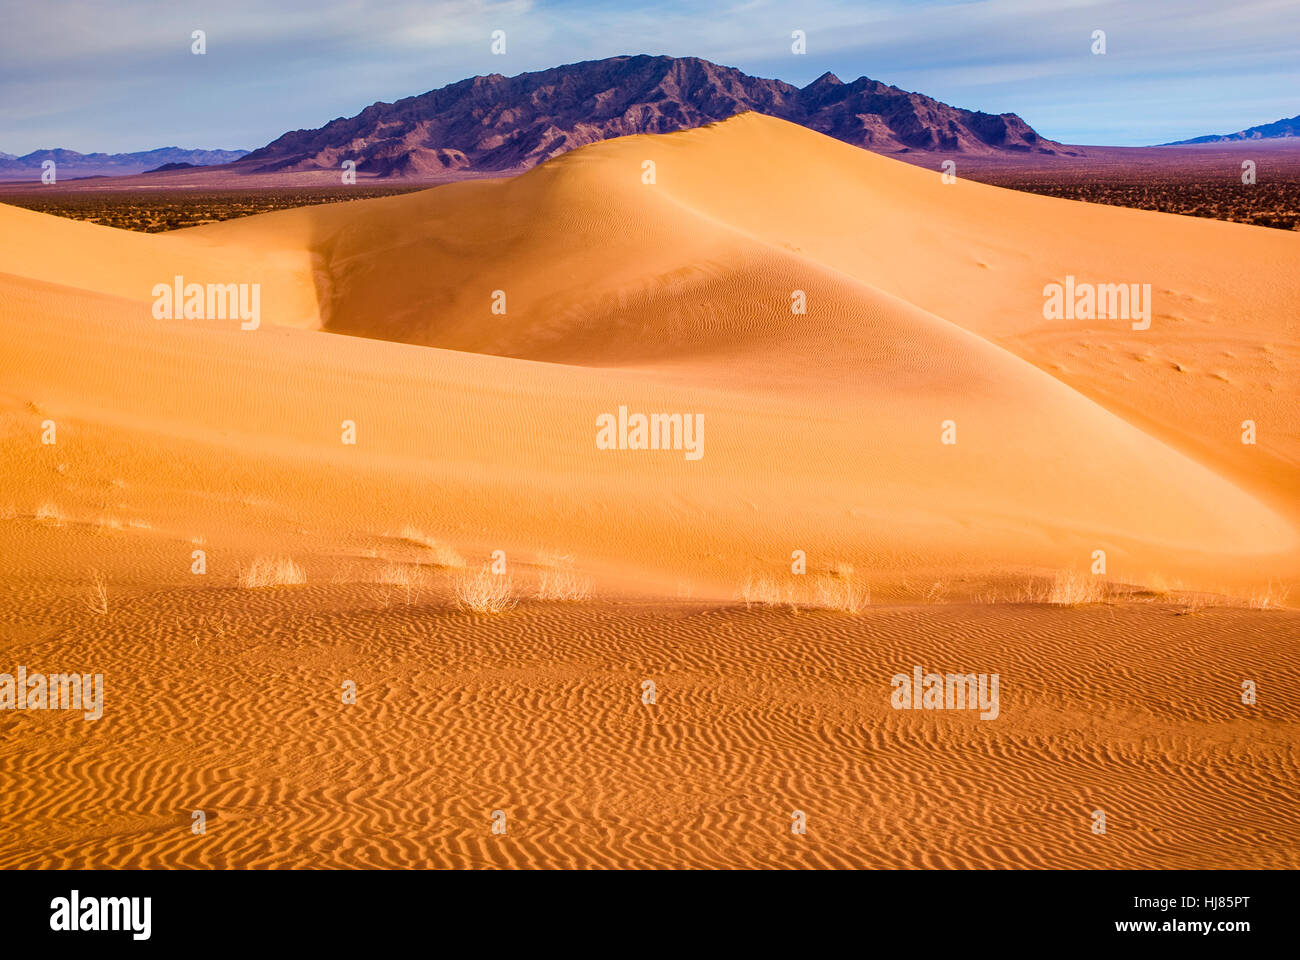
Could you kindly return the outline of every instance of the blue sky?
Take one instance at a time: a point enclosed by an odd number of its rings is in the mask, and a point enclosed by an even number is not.
[[[447,0],[364,2],[357,0],[42,0],[0,0],[0,151],[19,154],[50,147],[117,152],[175,145],[193,148],[255,148],[292,128],[315,127],[375,102],[413,95],[475,74],[524,72],[576,61],[630,53],[693,55],[802,86],[829,69],[846,81],[864,75],[967,108],[1018,113],[1043,135],[1069,143],[1138,145],[1226,132],[1300,113],[1300,3],[1295,0],[848,0],[604,3],[581,0]],[[792,55],[790,33],[797,28],[807,33],[807,54]],[[207,55],[190,53],[192,30],[207,32]],[[507,53],[492,56],[489,35],[506,30]],[[1106,31],[1107,54],[1093,56],[1091,34]]]

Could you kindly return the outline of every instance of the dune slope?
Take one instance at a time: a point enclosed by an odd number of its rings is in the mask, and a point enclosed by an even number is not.
[[[531,550],[548,541],[596,567],[639,569],[722,594],[754,567],[780,569],[795,548],[871,570],[927,566],[960,574],[1021,566],[1087,567],[1094,550],[1107,550],[1113,575],[1138,582],[1154,574],[1216,588],[1258,581],[1258,557],[1279,578],[1295,575],[1297,542],[1294,491],[1300,439],[1285,377],[1296,360],[1297,238],[1275,231],[1072,203],[941,178],[767,117],[748,114],[705,129],[604,142],[566,155],[513,180],[466,182],[399,197],[293,210],[149,238],[6,209],[5,364],[13,409],[29,401],[118,428],[236,447],[251,479],[274,462],[300,478],[270,499],[342,534],[413,516],[450,537]],[[175,274],[263,282],[263,330],[242,332],[218,321],[154,321],[146,291]],[[1134,332],[1127,321],[1043,321],[1042,286],[1069,273],[1102,281],[1154,281],[1152,328]],[[705,454],[597,449],[596,418],[619,409],[703,416]],[[394,492],[320,507],[313,488],[334,482],[329,471],[395,477]],[[1241,445],[1239,420],[1257,421],[1261,443]],[[344,419],[363,426],[355,447],[339,442]],[[44,284],[57,283],[66,306],[48,312]],[[42,496],[76,500],[47,475]],[[401,342],[390,346],[330,336],[330,331]],[[22,318],[46,312],[39,341]],[[409,497],[431,486],[456,496]]]

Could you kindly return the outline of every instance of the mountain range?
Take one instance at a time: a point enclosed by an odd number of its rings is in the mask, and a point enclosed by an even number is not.
[[[829,72],[802,88],[774,79],[758,78],[702,59],[640,55],[587,61],[510,77],[497,74],[475,77],[392,103],[376,102],[351,118],[339,118],[318,129],[291,131],[244,158],[237,166],[255,173],[337,168],[344,160],[355,160],[358,170],[370,176],[416,178],[449,170],[524,170],[562,153],[593,142],[632,134],[663,133],[700,126],[751,111],[788,120],[854,145],[885,153],[924,151],[985,154],[1004,152],[1071,153],[1059,143],[1043,138],[1015,113],[991,114],[955,108],[932,98],[862,77],[847,84]]]
[[[124,154],[82,154],[68,150],[40,150],[18,157],[0,152],[0,180],[39,179],[42,160],[55,159],[60,179],[125,175],[221,165],[231,174],[265,174],[333,170],[351,159],[364,177],[414,179],[524,170],[582,145],[627,135],[665,133],[701,126],[750,111],[777,117],[874,152],[898,155],[935,152],[987,157],[1026,155],[1084,156],[1083,150],[1043,138],[1015,113],[992,114],[963,109],[865,77],[846,82],[829,72],[803,87],[752,75],[699,58],[638,55],[586,61],[508,77],[498,74],[474,77],[392,103],[377,102],[351,117],[340,117],[316,129],[293,130],[255,151],[159,149]],[[1198,137],[1167,146],[1300,136],[1300,116],[1226,135]]]
[[[58,149],[37,150],[21,156],[0,153],[0,180],[39,180],[44,160],[55,160],[57,179],[97,176],[121,176],[146,172],[165,164],[184,163],[199,166],[225,164],[239,159],[248,153],[243,150],[193,150],[174,147],[163,147],[146,151],[114,154],[100,153],[83,154],[72,150]]]
[[[1300,115],[1290,118],[1283,118],[1271,123],[1254,126],[1235,133],[1220,135],[1208,135],[1161,145],[1167,146],[1230,142],[1266,139],[1284,139],[1300,137]]]

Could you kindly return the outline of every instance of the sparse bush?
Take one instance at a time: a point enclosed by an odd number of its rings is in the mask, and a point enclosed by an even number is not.
[[[240,568],[238,575],[238,582],[241,587],[249,589],[276,586],[298,585],[306,583],[306,577],[302,568],[289,558],[257,557],[247,570]]]
[[[781,601],[781,591],[775,582],[769,577],[764,576],[757,579],[751,574],[737,591],[736,598],[744,602],[746,609],[751,609],[752,605],[769,606],[778,606]]]
[[[1289,596],[1289,588],[1275,586],[1271,581],[1265,589],[1253,593],[1248,602],[1249,609],[1260,610],[1280,609],[1284,607]]]
[[[36,521],[54,526],[61,526],[64,520],[64,516],[59,508],[53,503],[46,502],[36,507],[35,516]]]
[[[1047,585],[1040,602],[1054,605],[1073,606],[1103,602],[1106,597],[1103,581],[1074,571],[1058,571],[1051,582]]]
[[[816,599],[814,605],[822,609],[833,610],[853,614],[857,614],[870,603],[870,591],[866,588],[859,588],[850,577],[831,576],[818,578],[815,584]]]
[[[504,575],[494,575],[489,566],[484,566],[474,573],[461,575],[456,582],[455,593],[457,604],[461,609],[479,613],[501,613],[514,608],[518,601],[513,596],[511,579]]]
[[[1211,598],[1204,594],[1196,593],[1192,593],[1185,596],[1177,613],[1178,616],[1185,616],[1197,614],[1204,610],[1211,605]]]
[[[91,571],[91,578],[90,595],[87,601],[87,605],[91,612],[97,615],[106,615],[108,611],[107,589],[105,577],[98,571]]]
[[[416,566],[404,565],[390,562],[378,573],[377,582],[381,585],[403,590],[406,605],[411,604],[413,593],[424,586],[426,582],[425,572]],[[386,606],[389,597],[384,596]]]

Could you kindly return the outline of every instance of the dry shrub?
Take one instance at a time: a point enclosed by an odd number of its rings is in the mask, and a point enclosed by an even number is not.
[[[478,613],[502,613],[514,608],[518,601],[513,596],[511,579],[504,575],[496,575],[492,573],[490,567],[485,565],[476,572],[459,576],[455,586],[455,595],[458,608]]]
[[[1042,592],[1040,602],[1052,605],[1073,606],[1102,602],[1107,598],[1104,583],[1095,577],[1072,571],[1058,571]]]
[[[744,602],[747,610],[756,605],[771,607],[781,604],[781,591],[773,579],[765,576],[756,578],[751,574],[737,591],[736,598]]]
[[[1271,581],[1265,589],[1252,593],[1248,603],[1249,609],[1260,610],[1280,609],[1284,607],[1289,596],[1289,588],[1276,586]]]
[[[784,605],[797,614],[801,606],[856,614],[870,603],[870,590],[856,584],[852,577],[852,568],[840,566],[835,574],[821,575],[812,580],[811,587],[805,587],[806,579],[799,578],[798,591],[795,584],[788,584],[783,588],[770,576],[749,576],[737,591],[736,596],[750,610],[754,605],[773,608]]]
[[[98,570],[91,572],[91,580],[90,595],[87,601],[88,608],[97,615],[105,615],[108,611],[108,606],[106,580]]]
[[[823,609],[856,614],[870,604],[870,589],[856,585],[850,576],[839,576],[819,577],[815,584],[815,597],[814,606]]]
[[[1193,593],[1185,596],[1176,615],[1181,616],[1194,615],[1214,605],[1208,595],[1198,593]]]
[[[305,584],[306,578],[303,569],[290,559],[283,557],[257,557],[247,570],[240,568],[237,581],[242,588],[256,588]]]
[[[425,572],[417,566],[398,564],[390,561],[377,575],[376,582],[384,587],[403,591],[406,606],[411,604],[414,592],[425,586],[427,578]],[[383,597],[386,607],[391,595],[391,591],[386,591]]]

